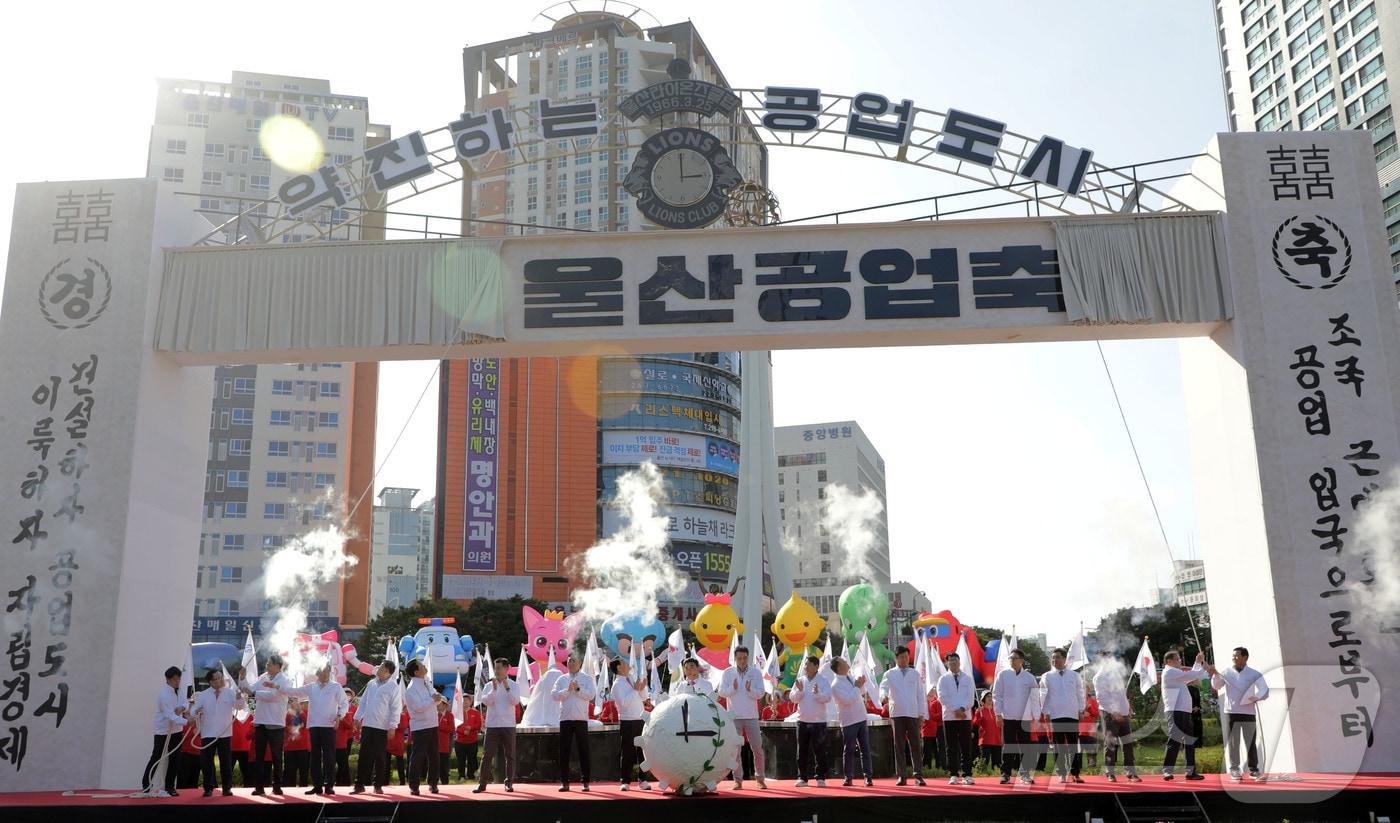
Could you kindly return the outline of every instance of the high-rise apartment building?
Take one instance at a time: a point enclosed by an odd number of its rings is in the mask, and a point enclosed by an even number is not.
[[[432,499],[416,506],[412,502],[420,490],[411,488],[387,487],[378,492],[379,505],[374,506],[373,519],[371,588],[369,613],[371,620],[385,609],[408,606],[431,593],[431,540],[435,505]]]
[[[1393,270],[1400,281],[1400,150],[1393,118],[1386,59],[1400,60],[1400,6],[1388,0],[1214,0],[1225,93],[1231,131],[1363,129],[1371,133],[1387,222]]]
[[[215,369],[194,627],[195,638],[241,641],[250,626],[256,633],[268,605],[262,596],[261,575],[264,559],[296,536],[322,526],[342,528],[353,535],[347,548],[368,566],[371,505],[359,506],[347,527],[346,514],[372,477],[378,364],[311,363],[274,366],[231,365]],[[160,80],[146,174],[172,183],[215,228],[244,213],[221,232],[223,242],[258,240],[257,223],[272,210],[262,202],[274,197],[283,182],[302,171],[280,168],[263,138],[265,125],[275,117],[294,118],[307,126],[324,147],[324,163],[340,163],[389,136],[387,127],[370,123],[366,98],[333,93],[327,80],[234,71],[231,81]],[[368,574],[361,573],[342,583],[327,584],[309,600],[312,628],[363,625],[368,607]],[[331,232],[329,239],[369,239],[376,229],[352,227]],[[352,217],[344,209],[321,209],[314,219],[339,225]],[[311,232],[290,232],[280,242],[310,240]]]
[[[794,590],[814,605],[815,610],[829,618],[836,613],[840,594],[851,585],[867,581],[888,591],[891,583],[885,469],[883,458],[855,420],[779,427],[775,431],[779,511],[784,543],[791,553],[790,563]],[[870,544],[863,557],[853,556],[829,526],[833,525],[829,504],[836,484],[857,496],[873,491],[879,503],[879,514],[864,526],[870,531]]]
[[[581,342],[578,357],[446,362],[441,373],[438,585],[443,596],[463,599],[520,594],[562,603],[580,580],[572,560],[620,522],[606,504],[616,494],[616,479],[650,455],[662,470],[671,529],[670,555],[692,586],[679,600],[663,607],[666,618],[682,618],[700,605],[702,590],[726,584],[735,536],[739,460],[738,427],[742,375],[734,352],[609,357]],[[600,12],[581,12],[559,21],[552,30],[464,49],[467,112],[503,106],[537,112],[541,99],[556,105],[586,101],[599,103],[599,136],[525,143],[474,172],[464,190],[465,233],[484,235],[535,234],[560,228],[631,232],[653,228],[634,208],[622,185],[637,145],[661,128],[660,122],[626,120],[616,109],[620,99],[668,77],[667,68],[678,58],[687,62],[692,78],[730,86],[690,22],[644,29],[627,17]],[[720,137],[744,179],[766,183],[766,152],[741,111],[709,117],[681,116]]]

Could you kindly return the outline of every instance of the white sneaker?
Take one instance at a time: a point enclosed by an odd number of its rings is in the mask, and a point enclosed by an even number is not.
[[[969,786],[974,785],[974,779],[970,776],[965,776],[963,779],[963,784]]]
[[[620,784],[620,791],[625,792],[629,791],[629,784],[625,782]]]
[[[1229,779],[1233,782],[1237,783],[1242,782],[1242,776],[1240,772],[1232,769],[1229,773]]]
[[[1068,777],[1065,775],[1059,775],[1058,778],[1059,783],[1064,784],[1068,783]]]
[[[808,782],[804,779],[798,779],[793,786],[796,788],[804,788],[808,787]]]
[[[161,790],[155,793],[155,797],[160,798],[169,798],[175,796],[164,790]]]
[[[650,783],[642,779],[639,783],[639,788],[644,791],[651,791],[652,787]]]
[[[824,778],[817,778],[817,788],[826,788],[826,783]]]
[[[958,785],[960,782],[960,778],[957,776],[953,776],[949,778],[948,785]]]
[[[1023,785],[1034,785],[1034,780],[1031,775],[1027,772],[1022,772],[1020,775],[1020,779]]]
[[[739,791],[743,789],[743,785],[741,780],[734,780],[734,790]]]

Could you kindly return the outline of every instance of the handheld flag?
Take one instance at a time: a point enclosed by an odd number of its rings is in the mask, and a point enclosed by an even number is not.
[[[460,672],[456,672],[455,675],[454,691],[451,706],[451,711],[454,718],[454,731],[465,723],[465,704]]]
[[[673,680],[680,678],[681,663],[684,658],[684,641],[681,629],[677,628],[667,639],[666,661]]]
[[[581,667],[582,671],[592,677],[597,678],[600,674],[599,670],[600,656],[597,640],[596,630],[591,630],[587,641]]]
[[[182,669],[179,690],[179,695],[182,700],[192,699],[195,680],[194,677],[194,668],[192,654],[192,646],[187,647],[187,659]]]
[[[956,653],[965,671],[971,671],[972,664],[969,645],[966,637],[971,629],[964,629],[963,633],[959,637],[959,641],[956,648]]]
[[[1151,687],[1157,683],[1158,677],[1158,669],[1157,664],[1148,644],[1148,638],[1144,636],[1144,641],[1136,660],[1134,672],[1139,678],[1140,693],[1145,694]]]
[[[647,662],[643,653],[639,650],[638,655],[639,663],[646,662],[648,670],[647,685],[647,689],[650,696],[655,699],[661,695],[660,677],[659,673],[660,657],[659,651],[655,650],[651,661]]]
[[[1010,636],[1004,635],[998,648],[998,653],[993,678],[993,683],[1002,671],[1011,669],[1010,656],[1011,651],[1015,648],[1017,643],[1014,625]]]
[[[1067,654],[1066,665],[1071,669],[1076,671],[1086,666],[1089,662],[1083,631],[1082,624],[1079,632],[1072,642]]]
[[[244,670],[244,683],[250,687],[258,678],[257,661],[252,632],[250,627],[243,651],[241,663]]]
[[[526,647],[522,644],[517,666],[517,673],[515,679],[522,701],[528,700],[532,688],[531,661]]]

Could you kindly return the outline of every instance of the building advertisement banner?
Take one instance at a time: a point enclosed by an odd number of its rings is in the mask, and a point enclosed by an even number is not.
[[[605,431],[603,435],[603,462],[607,465],[637,465],[649,461],[658,465],[726,472],[732,474],[738,474],[739,446],[724,441],[699,435],[664,432],[624,431]]]
[[[496,515],[497,511],[499,360],[495,358],[471,358],[469,362],[468,398],[467,479],[467,492],[464,511],[463,571],[492,572],[496,570]]]
[[[659,514],[668,520],[667,533],[670,540],[705,542],[733,546],[736,533],[736,520],[734,514],[718,510],[686,506],[662,507]],[[625,517],[616,509],[610,506],[603,509],[603,535],[610,535],[622,530]]]

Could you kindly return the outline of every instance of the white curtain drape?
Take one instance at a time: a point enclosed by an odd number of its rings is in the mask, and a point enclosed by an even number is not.
[[[206,247],[166,250],[155,344],[158,350],[198,353],[409,345],[440,346],[482,338],[504,339],[503,272],[500,258],[501,240],[461,240],[315,243],[278,246]]]
[[[1218,212],[1183,215],[1135,216],[1131,218],[1069,218],[1053,220],[1066,308],[1071,323],[1212,322],[1232,317],[1231,297],[1225,272],[1223,223]]]

